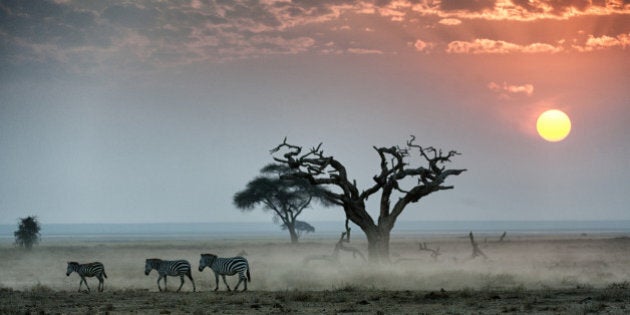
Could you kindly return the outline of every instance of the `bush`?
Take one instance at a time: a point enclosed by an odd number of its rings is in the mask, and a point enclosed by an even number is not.
[[[15,240],[15,244],[20,247],[26,248],[27,250],[31,249],[33,245],[39,243],[40,233],[41,227],[35,216],[29,216],[25,218],[20,218],[20,222],[18,226],[18,230],[14,232]]]

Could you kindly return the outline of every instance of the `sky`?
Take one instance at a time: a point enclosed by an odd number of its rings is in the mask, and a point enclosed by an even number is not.
[[[230,1],[130,1],[108,0],[0,1],[0,224],[14,224],[20,216],[37,215],[42,223],[102,223],[271,221],[271,215],[259,209],[244,213],[235,208],[231,199],[273,159],[269,151],[287,137],[290,143],[309,148],[322,143],[323,151],[344,163],[361,190],[370,186],[381,161],[372,146],[402,145],[414,134],[418,144],[461,152],[448,167],[465,168],[469,171],[447,180],[455,189],[437,192],[408,207],[398,220],[630,220],[630,88],[630,1],[611,0],[524,0],[278,1],[274,0]],[[573,122],[570,135],[562,142],[548,143],[536,134],[537,115],[552,107],[566,112]],[[301,217],[307,221],[344,220],[342,209],[314,206]],[[376,200],[369,201],[369,212],[377,214]]]

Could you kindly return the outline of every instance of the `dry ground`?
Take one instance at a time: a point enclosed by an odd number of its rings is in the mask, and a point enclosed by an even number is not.
[[[23,292],[2,289],[0,300],[0,313],[12,314],[23,313],[79,314],[102,313],[177,314],[251,314],[284,313],[307,314],[485,314],[512,313],[559,314],[582,314],[591,313],[630,314],[630,287],[627,283],[602,289],[589,288],[533,290],[463,290],[451,292],[435,291],[390,291],[361,289],[350,287],[335,290],[315,291],[249,291],[244,293],[222,292],[150,292],[142,290],[117,290],[96,294],[56,291],[45,288],[36,288]]]
[[[599,313],[630,314],[630,237],[608,235],[592,236],[581,235],[512,237],[503,242],[497,242],[497,237],[478,235],[479,244],[490,259],[470,259],[471,247],[466,236],[425,239],[399,238],[392,240],[392,264],[384,266],[371,266],[348,253],[342,253],[341,263],[337,265],[324,261],[313,261],[305,267],[302,260],[310,255],[330,254],[336,239],[313,239],[296,246],[289,246],[284,239],[243,240],[143,241],[126,242],[69,240],[44,243],[30,252],[19,251],[8,244],[0,245],[0,313],[44,312],[49,313],[215,313],[238,314],[291,312],[295,313],[442,314],[490,314],[503,313],[570,314]],[[214,292],[214,278],[209,270],[200,273],[197,269],[199,254],[209,252],[224,256],[232,256],[244,249],[251,266],[252,281],[247,293]],[[193,265],[193,274],[198,292],[192,292],[192,286],[187,280],[181,292],[157,292],[155,271],[148,276],[144,275],[144,259],[154,257],[169,259],[188,259]],[[68,260],[103,262],[109,276],[105,283],[105,292],[77,293],[79,278],[75,273],[66,278],[65,269]],[[430,248],[440,247],[441,255],[434,259],[427,253],[418,250],[418,241],[426,241]],[[179,279],[169,278],[169,290],[175,290],[179,284]],[[363,240],[354,241],[350,244],[363,250],[367,247]],[[96,290],[97,280],[87,279],[92,289]],[[233,276],[229,281],[233,287],[237,279]]]

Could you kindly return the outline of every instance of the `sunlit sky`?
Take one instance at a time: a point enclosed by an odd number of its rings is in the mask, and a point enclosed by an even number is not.
[[[367,188],[379,168],[379,158],[372,146],[404,145],[410,134],[417,135],[417,143],[461,151],[450,166],[469,170],[448,180],[456,189],[438,192],[408,207],[399,220],[630,220],[630,1],[547,0],[289,1],[110,1],[106,0],[0,1],[0,224],[14,224],[18,217],[34,214],[44,223],[77,223],[258,221],[271,222],[271,215],[258,210],[244,214],[233,207],[232,198],[271,158],[269,151],[287,136],[289,142],[311,148],[322,141],[324,150],[344,163],[361,188]],[[550,107],[565,111],[573,121],[570,136],[557,143],[546,142],[536,134],[536,118]],[[314,207],[302,216],[307,221],[343,219],[342,209]],[[376,203],[369,203],[371,213],[376,214]]]

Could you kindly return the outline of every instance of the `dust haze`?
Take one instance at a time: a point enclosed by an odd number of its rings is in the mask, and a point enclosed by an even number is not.
[[[306,240],[297,245],[291,245],[283,238],[255,240],[217,240],[103,241],[82,242],[78,239],[57,240],[44,243],[30,252],[22,251],[9,244],[0,244],[0,288],[26,290],[38,286],[44,286],[56,291],[77,291],[80,279],[77,274],[65,275],[66,261],[90,262],[99,261],[104,264],[108,277],[105,281],[105,290],[142,290],[157,291],[157,274],[154,270],[148,277],[143,274],[145,258],[184,259],[191,261],[197,291],[210,291],[214,289],[214,276],[210,269],[198,272],[200,253],[213,253],[223,257],[232,257],[245,250],[250,264],[252,280],[248,288],[255,291],[301,290],[306,291],[336,290],[345,288],[385,290],[400,290],[531,289],[591,287],[604,287],[610,284],[630,279],[630,238],[612,235],[590,236],[586,235],[524,236],[512,236],[500,243],[495,236],[478,236],[478,243],[489,259],[471,258],[472,248],[466,235],[419,239],[399,237],[392,239],[390,248],[392,264],[373,266],[347,252],[340,252],[340,264],[322,260],[313,260],[305,264],[304,259],[310,256],[331,254],[335,242],[333,238]],[[428,247],[435,249],[439,247],[441,255],[434,259],[428,251],[420,251],[417,243],[421,241],[426,242]],[[359,238],[350,244],[366,253],[367,243]],[[179,285],[179,278],[169,277],[168,288],[174,291]],[[88,278],[89,287],[95,291],[98,281],[94,278]],[[187,278],[181,291],[192,291],[192,286]],[[228,277],[228,282],[232,288],[238,280],[236,276]],[[220,291],[226,287],[220,282]]]

